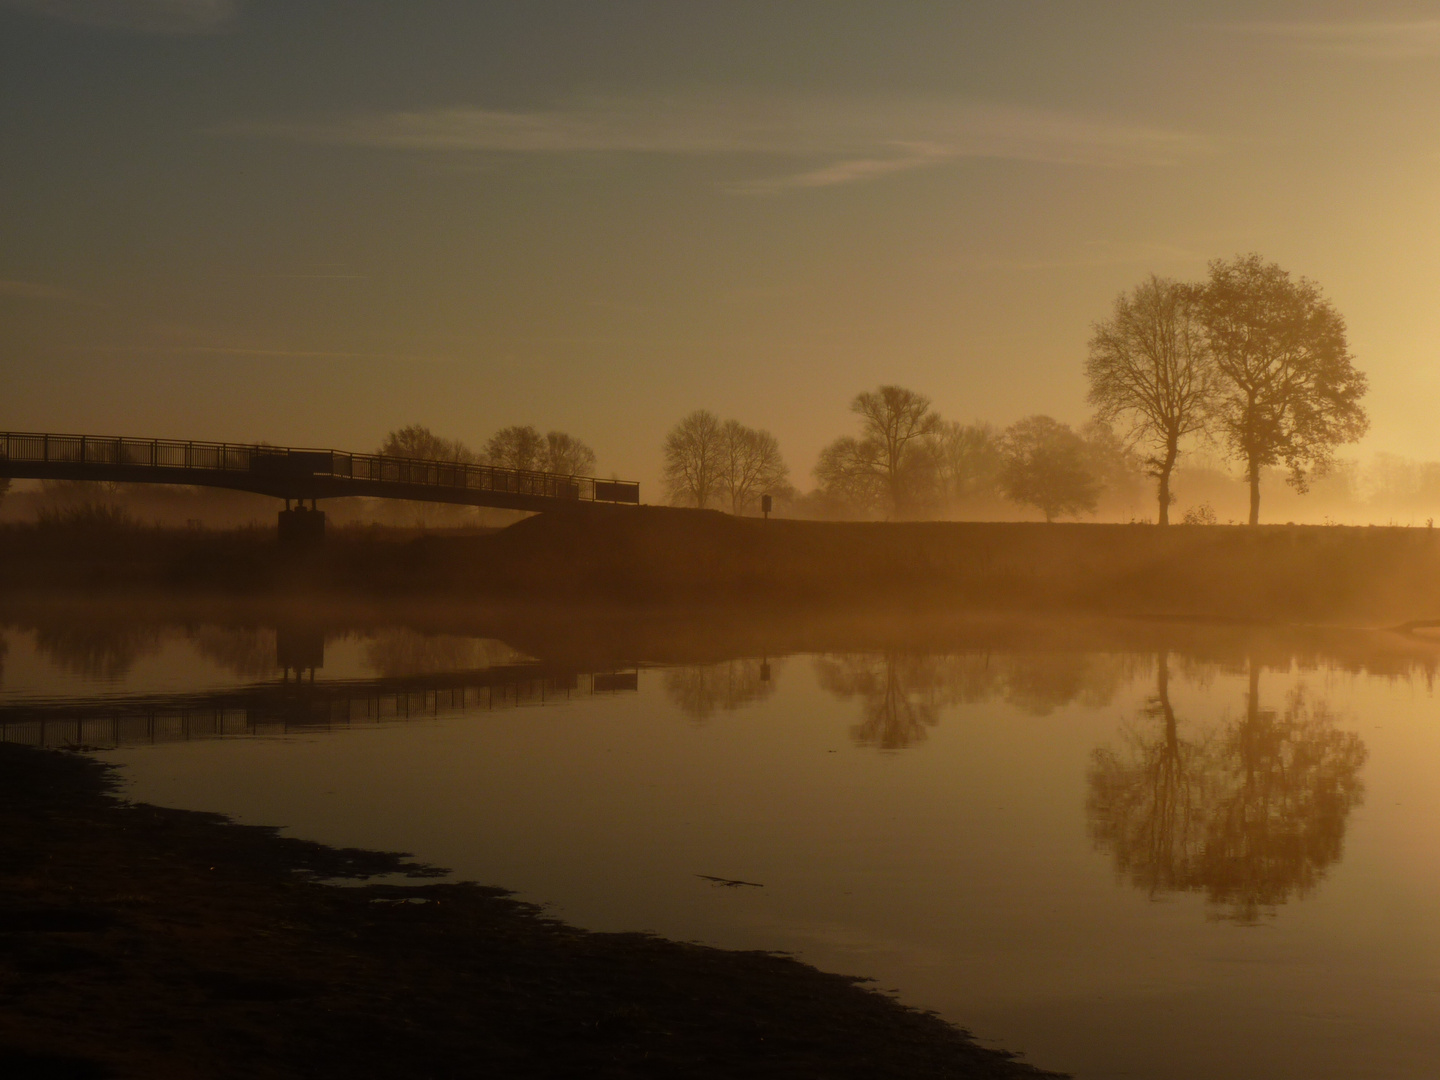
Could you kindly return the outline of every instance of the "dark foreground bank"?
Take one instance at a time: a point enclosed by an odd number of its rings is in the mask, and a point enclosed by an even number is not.
[[[104,522],[0,528],[0,596],[34,589],[153,590],[261,595],[311,594],[682,605],[720,601],[795,607],[835,602],[939,605],[976,611],[1026,611],[1386,625],[1440,617],[1440,534],[1432,529],[1301,526],[1221,526],[926,522],[870,523],[744,520],[715,512],[652,507],[592,507],[588,511],[539,515],[486,535],[406,535],[377,530],[334,530],[313,550],[283,549],[270,529],[221,532],[106,527]]]
[[[0,1069],[5,1077],[696,1077],[1017,1078],[1049,1075],[977,1046],[959,1029],[843,978],[770,954],[719,950],[632,934],[594,934],[560,924],[497,890],[471,884],[331,885],[320,880],[400,873],[421,878],[437,873],[392,854],[326,848],[207,815],[121,802],[106,767],[77,755],[0,745]]]

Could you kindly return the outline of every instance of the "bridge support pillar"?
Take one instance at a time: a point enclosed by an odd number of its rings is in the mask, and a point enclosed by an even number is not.
[[[283,547],[304,548],[318,546],[323,540],[325,532],[325,512],[306,508],[302,505],[298,505],[293,509],[288,508],[279,512],[278,535],[280,543]]]

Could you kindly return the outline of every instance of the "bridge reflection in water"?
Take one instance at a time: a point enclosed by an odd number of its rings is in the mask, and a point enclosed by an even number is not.
[[[0,741],[36,746],[104,749],[202,739],[322,732],[421,719],[448,714],[563,703],[576,697],[637,691],[638,671],[587,672],[550,669],[531,663],[457,672],[367,680],[314,681],[291,678],[203,693],[106,697],[21,703],[0,707]]]

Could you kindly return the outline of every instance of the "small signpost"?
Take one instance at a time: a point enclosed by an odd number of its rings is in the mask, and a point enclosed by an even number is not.
[[[765,519],[768,520],[769,513],[771,512],[773,504],[772,496],[769,494],[763,494],[761,500],[761,509]]]

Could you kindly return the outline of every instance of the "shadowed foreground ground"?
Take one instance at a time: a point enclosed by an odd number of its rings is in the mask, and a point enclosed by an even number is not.
[[[716,950],[638,935],[587,933],[547,919],[498,890],[467,884],[333,886],[315,879],[402,872],[421,878],[436,872],[389,854],[325,848],[203,814],[120,802],[106,767],[79,756],[0,744],[0,1076],[24,1077],[797,1077],[1012,1078],[1050,1076],[975,1045],[958,1029],[840,977],[770,954]]]

